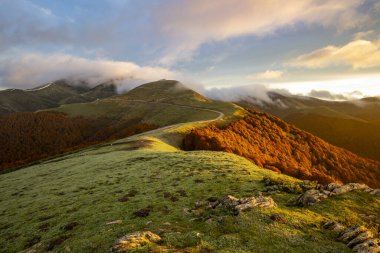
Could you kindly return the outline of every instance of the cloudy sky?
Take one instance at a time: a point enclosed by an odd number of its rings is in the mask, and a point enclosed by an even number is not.
[[[166,78],[175,78],[187,82],[199,83],[209,88],[233,87],[245,85],[285,89],[295,93],[312,94],[324,94],[318,91],[328,91],[339,94],[380,95],[380,0],[374,0],[165,0],[9,0],[0,0],[0,88],[26,88],[62,78],[86,79],[93,83],[115,78],[141,82]]]

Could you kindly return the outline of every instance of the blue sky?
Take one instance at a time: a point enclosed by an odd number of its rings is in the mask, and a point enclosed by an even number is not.
[[[286,89],[292,92],[306,94],[313,90],[327,90],[334,93],[348,93],[359,91],[366,95],[380,95],[380,2],[376,0],[221,0],[206,1],[200,0],[108,0],[101,1],[88,0],[0,0],[0,88],[26,88],[63,78],[86,79],[95,84],[111,78],[123,78],[124,84],[149,81],[164,78],[175,78],[184,82],[200,84],[207,88],[219,87],[259,86]]]

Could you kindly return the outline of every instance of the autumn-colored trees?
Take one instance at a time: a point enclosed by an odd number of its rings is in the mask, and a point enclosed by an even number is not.
[[[98,120],[90,120],[80,117],[69,117],[63,113],[55,112],[43,112],[33,113],[28,112],[24,113],[17,113],[0,116],[0,170],[12,168],[43,158],[84,147],[97,143],[108,140],[126,137],[135,134],[154,129],[157,126],[143,123],[138,119],[122,122],[113,122],[106,119]]]
[[[245,157],[251,160],[256,164],[262,167],[303,179],[316,180],[323,183],[332,182],[362,182],[374,187],[380,187],[380,163],[372,160],[360,157],[344,149],[333,146],[327,143],[321,139],[297,128],[271,115],[251,110],[249,116],[234,122],[224,127],[211,126],[200,129],[195,129],[184,138],[183,144],[184,150],[213,150],[231,152]]]

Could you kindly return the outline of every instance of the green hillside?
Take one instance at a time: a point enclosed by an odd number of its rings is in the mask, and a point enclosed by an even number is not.
[[[334,240],[334,235],[321,227],[322,222],[331,219],[337,220],[347,225],[362,224],[377,230],[376,222],[379,218],[380,200],[370,194],[357,192],[330,198],[314,206],[301,208],[289,206],[287,201],[297,194],[280,191],[271,193],[278,207],[270,209],[254,209],[237,216],[225,214],[188,214],[183,210],[194,207],[194,202],[212,197],[219,197],[229,194],[239,197],[256,196],[267,189],[262,181],[264,177],[278,178],[290,185],[296,184],[298,180],[260,168],[243,158],[232,154],[207,151],[186,152],[179,149],[183,135],[192,129],[206,123],[184,123],[177,126],[154,131],[118,141],[112,144],[104,144],[90,148],[0,176],[1,203],[0,208],[0,246],[4,252],[15,252],[32,247],[37,252],[106,252],[116,239],[128,233],[141,230],[149,230],[162,236],[166,252],[351,252],[345,245]],[[136,217],[135,212],[143,209],[150,214],[146,217]],[[273,221],[271,217],[281,217],[283,222]]]
[[[64,104],[79,103],[85,103],[115,95],[116,93],[116,86],[111,82],[101,84],[92,88],[88,87],[85,82],[81,85],[75,84],[70,84],[69,81],[63,80],[53,82],[31,89],[21,90],[23,89],[9,89],[0,91],[0,115],[18,112],[31,112],[43,109],[56,107]]]
[[[89,103],[69,104],[58,107],[50,110],[64,112],[71,116],[82,116],[86,118],[94,119],[103,117],[110,121],[123,121],[140,117],[143,122],[156,125],[163,126],[179,123],[196,121],[214,118],[218,116],[220,112],[227,116],[231,116],[243,109],[231,103],[210,100],[195,92],[177,81],[169,80],[162,80],[160,81],[144,84],[124,94],[111,97]]]

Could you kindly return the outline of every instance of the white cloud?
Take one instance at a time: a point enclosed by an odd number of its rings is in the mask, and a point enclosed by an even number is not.
[[[172,64],[179,60],[183,60],[190,59],[198,47],[204,43],[223,40],[240,36],[249,35],[253,35],[262,36],[270,34],[281,28],[294,25],[298,23],[309,25],[335,26],[339,29],[345,29],[354,27],[361,23],[366,17],[358,13],[357,8],[364,2],[360,0],[289,0],[285,2],[281,0],[226,0],[210,1],[198,0],[184,1],[170,0],[158,7],[156,19],[160,33],[168,37],[170,44],[166,53],[159,61],[164,64]]]
[[[340,47],[334,46],[328,46],[324,48],[319,49],[307,54],[302,55],[293,60],[289,64],[290,66],[310,68],[323,68],[331,66],[350,66],[354,69],[362,69],[375,67],[380,66],[380,39],[375,41],[361,40],[356,40],[349,43]]]
[[[284,72],[279,70],[267,70],[264,72],[258,73],[251,75],[247,76],[248,79],[253,80],[273,80],[282,78],[284,74]]]
[[[171,70],[164,68],[158,67],[140,66],[134,63],[130,62],[112,61],[104,59],[87,59],[64,54],[55,54],[51,55],[37,54],[26,54],[13,59],[3,58],[0,62],[0,68],[1,86],[6,87],[15,87],[26,88],[64,78],[76,80],[85,80],[91,85],[95,85],[113,79],[119,79],[125,82],[132,81],[152,81],[162,79],[175,79],[178,75]]]

